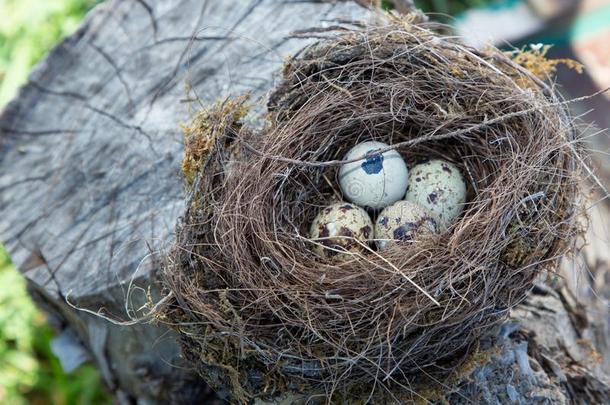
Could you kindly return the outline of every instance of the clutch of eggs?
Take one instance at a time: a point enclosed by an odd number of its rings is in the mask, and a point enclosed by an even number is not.
[[[399,153],[395,149],[379,154],[373,155],[362,160],[344,164],[339,171],[339,179],[340,187],[345,198],[353,203],[363,207],[378,209],[385,207],[403,198],[407,189],[408,173],[407,165]],[[389,146],[383,142],[367,141],[357,145],[348,152],[343,160],[350,160],[364,156],[368,153]]]
[[[310,238],[316,242],[313,249],[315,253],[322,257],[333,257],[346,258],[350,255],[344,252],[356,252],[363,249],[363,244],[367,244],[373,233],[373,224],[367,212],[363,209],[355,205],[344,202],[336,203],[324,208],[316,217],[313,222],[310,229]]]
[[[463,210],[466,197],[466,184],[458,168],[451,163],[440,159],[434,159],[416,165],[410,170],[407,190],[405,200],[419,205],[430,211],[437,220],[441,231],[449,227],[452,221],[460,215]]]
[[[397,241],[414,241],[418,235],[429,233],[435,233],[438,227],[437,222],[432,213],[426,209],[414,203],[402,200],[397,202],[381,211],[375,223],[375,241],[379,250],[384,250]]]

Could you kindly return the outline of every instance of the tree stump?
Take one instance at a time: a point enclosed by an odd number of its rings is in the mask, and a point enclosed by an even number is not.
[[[182,134],[179,128],[199,106],[196,97],[207,102],[250,91],[254,100],[263,100],[285,59],[309,41],[293,37],[290,33],[315,26],[334,24],[335,20],[366,20],[372,17],[371,11],[352,1],[213,0],[112,0],[91,11],[77,32],[58,45],[35,69],[28,82],[0,116],[0,237],[28,283],[35,300],[46,310],[59,334],[52,346],[68,371],[90,358],[97,364],[109,389],[121,403],[201,403],[215,396],[183,361],[174,335],[165,327],[148,323],[116,324],[92,313],[126,322],[147,312],[140,308],[149,296],[159,297],[154,277],[162,255],[172,243],[174,225],[184,209],[180,163],[182,156]],[[610,402],[610,318],[608,312],[610,260],[604,226],[610,219],[610,208],[606,200],[596,206],[596,218],[590,234],[591,244],[574,259],[565,261],[562,278],[535,286],[529,299],[513,311],[512,320],[478,348],[487,361],[474,364],[441,393],[428,394],[431,401],[446,399],[455,403]]]

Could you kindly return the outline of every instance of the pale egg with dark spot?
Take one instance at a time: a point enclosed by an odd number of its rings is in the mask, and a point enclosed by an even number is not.
[[[389,146],[385,143],[374,141],[369,141],[358,144],[346,154],[344,160],[350,160],[369,155],[364,159],[342,165],[339,171],[339,180],[341,191],[346,199],[360,206],[375,209],[381,209],[403,198],[407,187],[408,175],[407,165],[401,155],[395,150],[374,154],[375,151]]]
[[[416,165],[410,170],[408,188],[405,199],[426,208],[436,217],[441,231],[448,228],[457,217],[462,213],[466,199],[466,185],[460,170],[452,163],[439,159],[434,159]]]
[[[375,223],[375,241],[379,250],[383,250],[397,242],[414,242],[420,236],[426,234],[431,234],[437,232],[437,222],[430,211],[414,203],[402,200],[397,202],[381,211]]]
[[[363,209],[355,205],[345,202],[336,203],[324,208],[318,214],[311,225],[310,232],[310,237],[315,243],[313,250],[317,255],[328,258],[335,257],[343,259],[350,257],[348,252],[358,252],[364,250],[364,247],[373,236],[373,224],[367,212]]]

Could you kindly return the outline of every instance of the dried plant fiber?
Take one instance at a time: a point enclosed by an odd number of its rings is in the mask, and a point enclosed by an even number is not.
[[[177,228],[177,240],[163,273],[165,286],[174,296],[159,318],[179,330],[185,355],[213,387],[229,387],[236,403],[289,391],[311,394],[319,402],[345,403],[406,401],[418,398],[417,387],[449,378],[470,354],[479,338],[505,319],[510,309],[523,299],[542,270],[553,269],[571,245],[577,230],[579,163],[578,134],[562,100],[548,84],[498,50],[476,51],[412,18],[386,17],[380,25],[356,25],[321,34],[321,38],[286,63],[282,81],[269,97],[267,123],[260,129],[246,124],[247,98],[226,100],[200,113],[186,130],[184,168],[188,191],[187,209]],[[413,243],[398,243],[383,251],[376,251],[372,245],[342,261],[315,256],[308,235],[309,224],[321,208],[339,198],[336,175],[343,156],[353,145],[368,140],[383,141],[400,152],[410,165],[423,157],[447,159],[460,168],[468,185],[468,203],[458,221],[441,233],[428,235]]]

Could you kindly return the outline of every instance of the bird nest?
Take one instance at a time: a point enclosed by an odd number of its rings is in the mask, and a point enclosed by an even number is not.
[[[247,123],[247,98],[228,99],[198,114],[191,126],[186,127],[184,168],[188,192],[187,209],[177,228],[177,241],[163,272],[165,287],[173,297],[160,317],[179,331],[184,354],[215,389],[229,388],[231,397],[239,402],[289,391],[305,393],[323,402],[363,402],[372,395],[404,400],[416,398],[417,387],[448,378],[468,357],[479,339],[507,317],[508,311],[522,300],[543,269],[554,269],[577,232],[574,216],[577,212],[579,152],[577,134],[563,102],[540,78],[497,49],[476,51],[411,19],[388,18],[381,24],[329,32],[285,63],[282,81],[269,97],[266,124],[256,127]],[[316,256],[307,230],[320,208],[340,198],[336,177],[344,155],[353,145],[366,140],[383,141],[401,153],[409,166],[423,157],[449,160],[461,170],[467,183],[467,203],[461,216],[444,231],[425,235],[413,243],[397,243],[382,252],[369,245],[341,260]]]

